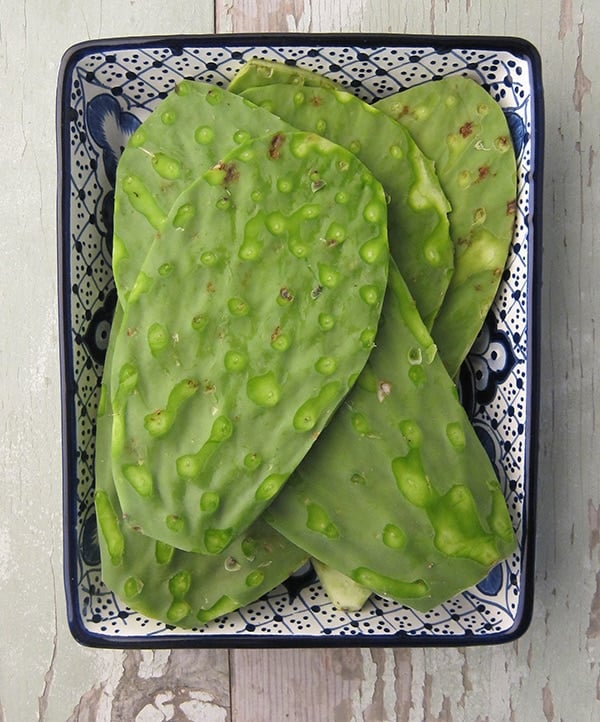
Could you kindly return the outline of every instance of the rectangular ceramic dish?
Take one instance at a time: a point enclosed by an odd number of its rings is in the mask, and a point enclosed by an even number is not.
[[[58,178],[58,237],[63,417],[64,571],[69,624],[74,637],[85,645],[113,647],[216,646],[237,647],[367,645],[403,646],[488,644],[512,640],[526,631],[532,612],[536,482],[538,358],[543,111],[540,59],[528,42],[515,38],[427,37],[392,35],[293,35],[181,36],[100,40],[79,44],[66,51],[60,71],[57,104]],[[484,85],[505,110],[518,156],[517,224],[507,268],[495,303],[474,349],[462,368],[459,385],[462,401],[499,474],[519,540],[519,550],[480,584],[424,615],[376,596],[357,614],[334,610],[309,568],[252,605],[192,631],[170,627],[132,612],[104,587],[101,578],[94,504],[94,430],[103,360],[116,299],[111,272],[113,186],[117,161],[131,131],[182,78],[194,78],[225,86],[244,61],[254,56],[294,63],[330,76],[369,102],[413,85],[450,74],[468,74]]]

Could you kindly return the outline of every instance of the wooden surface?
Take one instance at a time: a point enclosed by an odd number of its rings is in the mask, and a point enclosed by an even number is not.
[[[227,0],[167,3],[162,0],[63,0],[55,5],[37,0],[0,0],[0,114],[3,148],[0,168],[1,376],[0,412],[0,722],[73,721],[334,722],[404,720],[411,722],[589,722],[600,719],[600,446],[596,440],[600,362],[596,352],[596,320],[600,310],[599,191],[598,181],[600,4],[595,0]],[[112,651],[81,648],[68,634],[62,576],[58,346],[56,289],[54,97],[59,60],[66,47],[84,39],[135,34],[214,32],[309,31],[517,35],[532,41],[542,54],[546,102],[546,136],[541,413],[536,591],[534,618],[529,631],[518,642],[493,648],[240,651]]]

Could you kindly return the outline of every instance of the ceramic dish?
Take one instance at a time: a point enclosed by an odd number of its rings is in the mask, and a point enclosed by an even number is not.
[[[64,572],[69,624],[74,637],[85,645],[114,647],[207,646],[458,645],[494,643],[514,639],[524,632],[532,615],[537,417],[541,191],[543,114],[540,62],[536,50],[523,40],[508,38],[322,35],[190,36],[117,39],[87,42],[67,50],[61,66],[57,102],[58,173],[58,231],[64,454]],[[102,584],[94,507],[94,431],[100,379],[115,299],[110,260],[111,250],[113,185],[118,157],[131,132],[181,78],[194,78],[225,86],[244,61],[253,56],[282,60],[325,73],[369,102],[418,83],[450,74],[468,74],[483,84],[500,103],[507,115],[518,157],[518,195],[516,232],[500,290],[483,330],[461,372],[459,385],[463,403],[498,472],[519,540],[519,550],[478,585],[426,614],[374,596],[359,613],[343,613],[332,608],[310,569],[305,569],[256,603],[190,632],[150,620],[128,609]]]

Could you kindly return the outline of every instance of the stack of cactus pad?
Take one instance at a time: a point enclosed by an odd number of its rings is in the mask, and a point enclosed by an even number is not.
[[[425,612],[477,582],[516,549],[515,533],[497,476],[460,403],[453,380],[493,302],[512,240],[516,186],[516,161],[503,112],[479,84],[461,76],[430,82],[369,106],[318,74],[258,59],[245,65],[226,90],[201,82],[183,80],[133,134],[119,161],[115,191],[113,269],[119,299],[109,341],[97,420],[95,498],[104,582],[129,607],[173,626],[195,627],[250,603],[277,586],[311,559],[332,601],[342,608],[357,609],[373,592]]]

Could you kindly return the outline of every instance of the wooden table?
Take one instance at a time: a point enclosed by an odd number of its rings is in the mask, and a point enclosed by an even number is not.
[[[2,273],[0,370],[3,380],[0,431],[0,722],[201,720],[207,722],[333,722],[403,720],[414,722],[589,722],[600,719],[600,445],[595,441],[600,363],[596,354],[596,319],[600,309],[600,252],[594,247],[600,224],[598,174],[600,65],[595,44],[600,42],[600,4],[595,0],[494,0],[215,0],[173,3],[146,0],[65,1],[53,5],[37,0],[0,0],[0,111],[3,145],[0,251]],[[247,31],[373,32],[510,35],[528,38],[539,50],[543,60],[546,118],[541,414],[536,591],[531,629],[518,641],[503,646],[442,649],[361,649],[116,651],[82,648],[68,634],[62,578],[60,412],[56,295],[54,92],[60,56],[69,45],[86,39],[126,35]]]

